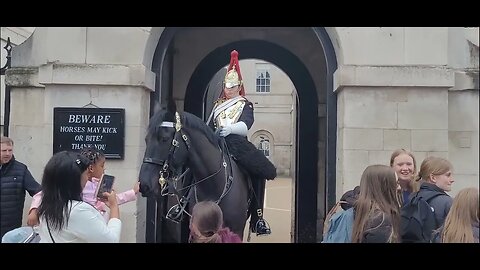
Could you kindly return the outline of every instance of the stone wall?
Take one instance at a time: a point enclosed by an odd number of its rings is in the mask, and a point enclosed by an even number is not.
[[[478,186],[479,172],[478,121],[479,92],[478,85],[478,27],[475,36],[461,27],[416,28],[410,27],[327,27],[336,54],[338,67],[334,76],[334,89],[338,95],[337,128],[337,199],[345,191],[358,184],[364,167],[375,163],[388,164],[390,154],[394,149],[403,147],[413,151],[417,158],[417,167],[427,155],[436,155],[449,158],[453,163],[456,182],[451,193],[453,195],[463,186]],[[107,160],[107,172],[119,176],[118,189],[123,191],[132,187],[140,167],[144,148],[143,139],[148,120],[150,94],[154,87],[155,75],[150,71],[156,46],[164,27],[83,27],[61,28],[38,27],[33,35],[14,49],[11,68],[6,80],[12,87],[10,135],[15,141],[15,154],[18,159],[27,163],[36,179],[40,179],[44,165],[52,154],[53,108],[59,106],[81,107],[91,103],[103,108],[126,108],[125,160]],[[222,37],[209,31],[197,32],[192,28],[187,35],[180,36],[175,41],[176,56],[174,62],[173,84],[174,96],[181,105],[189,77],[202,58],[212,50],[211,44],[223,44]],[[316,65],[325,58],[313,48],[304,48],[292,35],[300,38],[304,36],[310,41],[315,37],[308,28],[288,28],[284,33],[276,29],[269,42],[283,41],[288,36],[285,48],[294,52],[310,71],[319,71]],[[145,214],[145,200],[139,199],[136,204],[128,204],[121,207],[121,214],[125,221],[121,242],[144,242]],[[272,108],[259,96],[258,112],[273,111],[294,117],[295,112],[289,113],[285,102],[279,101],[283,108]],[[245,28],[238,40],[244,35],[261,39],[273,31],[261,28]],[[206,33],[212,40],[199,36],[195,49],[181,41],[196,38],[197,33]],[[324,78],[313,77],[319,91],[324,91]],[[324,119],[325,100],[319,100],[319,119]],[[280,141],[286,144],[289,140],[286,135]],[[284,145],[274,151],[284,151]],[[319,201],[325,196],[320,191]]]

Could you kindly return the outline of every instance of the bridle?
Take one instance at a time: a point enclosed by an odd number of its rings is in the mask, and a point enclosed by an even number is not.
[[[183,141],[189,153],[191,146],[190,141],[182,128],[180,116],[177,111],[175,114],[176,123],[163,121],[160,127],[175,127],[175,131],[171,145],[166,159],[162,160],[157,158],[149,157],[144,157],[143,162],[157,165],[162,167],[159,173],[159,182],[162,196],[169,195],[176,196],[178,204],[171,207],[167,213],[166,218],[175,222],[179,222],[183,213],[185,213],[190,216],[192,215],[185,209],[191,195],[191,187],[193,187],[195,191],[195,201],[198,202],[196,187],[199,184],[217,175],[224,168],[226,177],[225,184],[223,191],[216,203],[219,204],[222,199],[226,196],[232,185],[233,177],[233,173],[231,163],[231,159],[227,158],[230,170],[227,170],[227,164],[225,160],[225,151],[222,150],[222,155],[223,161],[215,172],[191,184],[178,189],[176,183],[186,175],[190,168],[188,168],[182,172],[183,164],[178,164],[175,160],[175,156],[180,146],[180,141]],[[183,195],[179,192],[185,190],[186,190],[185,195]],[[174,175],[170,175],[170,172],[179,172]]]
[[[185,144],[188,152],[190,150],[191,146],[187,136],[182,129],[179,115],[177,111],[175,114],[176,119],[176,123],[170,122],[162,122],[161,127],[175,127],[175,132],[173,136],[173,140],[168,152],[167,159],[163,160],[151,157],[144,157],[143,162],[158,165],[162,167],[159,173],[159,183],[162,189],[163,189],[169,176],[169,166],[173,164],[177,165],[176,162],[172,162],[175,157],[175,152],[179,149],[180,143],[178,142],[182,139]],[[172,166],[174,171],[180,171],[181,168],[176,168]],[[186,173],[184,171],[183,175]]]

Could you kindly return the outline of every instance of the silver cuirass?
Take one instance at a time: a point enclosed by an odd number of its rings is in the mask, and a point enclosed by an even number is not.
[[[227,126],[236,123],[241,115],[246,102],[245,103],[245,99],[237,99],[229,100],[220,104],[216,106],[214,114],[216,126],[218,128]]]

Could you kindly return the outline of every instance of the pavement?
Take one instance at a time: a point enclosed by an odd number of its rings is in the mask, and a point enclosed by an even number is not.
[[[269,224],[272,232],[269,236],[257,236],[252,233],[250,243],[291,243],[292,225],[292,217],[291,212],[293,195],[292,194],[292,178],[279,177],[271,181],[267,181],[264,206],[264,217]],[[249,222],[248,220],[244,235],[244,242],[247,243],[248,227]]]

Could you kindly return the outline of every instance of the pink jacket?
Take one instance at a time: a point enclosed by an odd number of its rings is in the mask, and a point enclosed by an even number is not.
[[[83,201],[88,203],[95,207],[105,218],[106,220],[110,219],[107,211],[108,207],[106,204],[96,198],[95,193],[99,180],[95,178],[92,178],[92,181],[87,181],[86,185],[82,191],[82,195]],[[133,189],[117,194],[117,201],[119,205],[132,201],[136,201],[136,195]],[[41,202],[42,198],[42,192],[39,192],[34,195],[29,211],[35,208],[38,208]]]
[[[220,237],[217,241],[216,243],[241,243],[243,242],[239,235],[238,235],[230,230],[228,227],[222,227],[224,228],[220,228],[217,232],[218,233]],[[190,229],[191,232],[189,238],[189,242],[192,242],[192,240],[194,236],[192,232],[192,228],[191,227],[193,225],[190,225]]]

